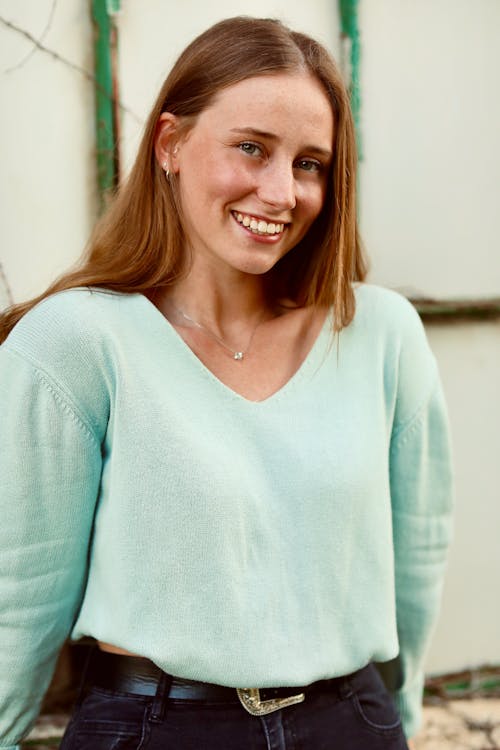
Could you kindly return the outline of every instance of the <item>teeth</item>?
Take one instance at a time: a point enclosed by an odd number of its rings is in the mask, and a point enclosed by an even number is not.
[[[239,223],[248,228],[254,233],[262,235],[269,235],[278,234],[284,231],[284,223],[268,223],[263,220],[258,220],[251,216],[243,214],[239,212],[233,214]]]

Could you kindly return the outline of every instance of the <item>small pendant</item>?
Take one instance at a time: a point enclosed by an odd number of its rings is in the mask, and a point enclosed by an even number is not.
[[[244,356],[244,353],[240,351],[236,351],[235,353],[234,351],[233,358],[236,360],[242,360]]]

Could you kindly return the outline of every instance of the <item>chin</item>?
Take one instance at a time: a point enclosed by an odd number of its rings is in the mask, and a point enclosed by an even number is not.
[[[275,258],[272,262],[249,262],[237,267],[241,272],[256,276],[265,274],[273,269],[277,262],[278,262],[279,258]]]
[[[242,258],[240,262],[235,263],[234,267],[243,272],[254,275],[261,275],[271,271],[280,260],[287,254],[288,250],[285,252],[281,252],[274,254],[267,252],[260,253],[253,251],[249,256]]]

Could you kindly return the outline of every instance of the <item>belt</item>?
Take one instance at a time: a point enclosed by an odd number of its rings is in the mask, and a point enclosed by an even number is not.
[[[170,684],[168,699],[196,701],[223,702],[240,702],[247,712],[257,716],[264,715],[288,706],[303,702],[308,694],[321,691],[344,690],[361,669],[351,675],[319,681],[306,686],[296,687],[260,688],[234,688],[210,683],[186,680],[175,676],[167,675],[151,661],[145,658],[111,653],[95,649],[89,659],[84,682],[85,687],[95,686],[114,691],[125,692],[143,696],[156,696],[160,681],[167,677]]]

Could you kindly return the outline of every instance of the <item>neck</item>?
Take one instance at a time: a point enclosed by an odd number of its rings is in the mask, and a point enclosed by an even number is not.
[[[160,305],[169,318],[168,307],[173,307],[193,320],[209,329],[212,333],[230,340],[245,340],[248,331],[263,319],[275,317],[277,308],[267,299],[262,277],[243,274],[233,277],[229,282],[219,277],[210,279],[204,274],[199,274],[193,269],[188,275],[165,293]]]

